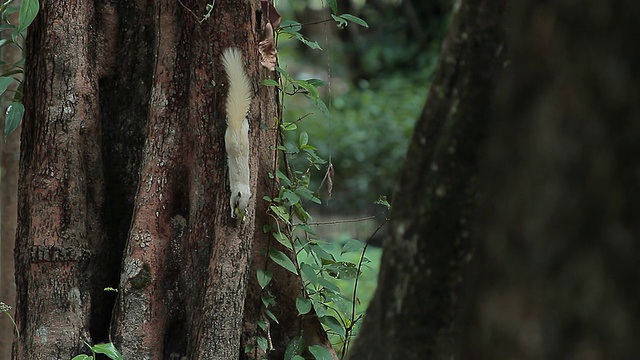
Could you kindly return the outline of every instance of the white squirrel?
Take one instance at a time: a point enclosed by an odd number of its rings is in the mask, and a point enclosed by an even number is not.
[[[234,48],[228,48],[223,52],[222,61],[228,80],[228,92],[226,104],[227,128],[225,135],[225,142],[228,161],[230,187],[231,193],[230,199],[231,217],[235,219],[237,213],[243,220],[251,195],[249,183],[249,146],[248,131],[249,127],[247,116],[252,98],[250,83],[244,68],[241,50]]]

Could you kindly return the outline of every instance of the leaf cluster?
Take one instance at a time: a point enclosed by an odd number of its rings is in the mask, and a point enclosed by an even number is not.
[[[4,22],[0,27],[0,48],[10,45],[16,46],[22,51],[21,42],[28,28],[35,18],[39,10],[39,4],[38,0],[23,0],[19,7],[12,5],[13,0],[8,0],[0,5],[0,14]],[[4,135],[5,139],[20,125],[25,109],[22,102],[23,90],[23,84],[21,77],[24,72],[24,55],[20,60],[15,63],[0,62],[0,65],[5,69],[0,76],[0,97],[11,88],[12,83],[17,82],[18,84],[15,90],[10,90],[14,95],[8,106],[5,114]],[[14,25],[10,21],[10,16],[18,10],[18,23]],[[5,35],[10,31],[9,36]]]

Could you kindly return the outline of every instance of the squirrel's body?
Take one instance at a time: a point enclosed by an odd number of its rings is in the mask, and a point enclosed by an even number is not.
[[[251,89],[249,80],[244,69],[241,51],[235,48],[228,48],[223,53],[222,61],[228,80],[228,92],[226,104],[227,123],[228,127],[225,134],[225,143],[228,161],[230,186],[231,194],[230,199],[231,215],[234,219],[236,207],[239,213],[243,214],[247,207],[251,194],[249,182],[249,146],[248,131],[249,127],[247,116],[251,101]]]

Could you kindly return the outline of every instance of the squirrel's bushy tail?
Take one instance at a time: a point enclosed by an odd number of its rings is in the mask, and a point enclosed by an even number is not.
[[[226,105],[227,118],[228,126],[237,132],[240,129],[243,121],[246,116],[250,106],[251,100],[251,92],[250,83],[244,69],[241,51],[236,48],[227,48],[223,53],[222,59],[224,68],[227,75],[229,86]]]

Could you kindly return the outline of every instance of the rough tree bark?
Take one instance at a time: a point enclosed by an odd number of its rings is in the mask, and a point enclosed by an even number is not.
[[[196,14],[206,14],[205,1],[142,0],[123,2],[45,2],[29,33],[26,90],[26,113],[23,125],[20,166],[18,243],[16,247],[18,299],[17,321],[22,336],[14,345],[14,359],[70,358],[83,349],[82,340],[101,342],[112,340],[127,358],[158,359],[242,359],[241,336],[244,344],[255,341],[257,309],[246,304],[260,302],[260,292],[247,284],[256,274],[248,272],[255,247],[259,250],[267,240],[261,226],[268,220],[261,198],[272,193],[267,174],[274,171],[274,154],[269,148],[275,144],[274,122],[277,99],[274,87],[259,86],[259,80],[276,75],[259,66],[257,51],[262,19],[260,1],[217,1],[209,19],[201,22]],[[230,45],[242,49],[255,95],[250,112],[251,174],[254,197],[244,224],[230,219],[224,145],[226,80],[219,56]],[[283,299],[299,296],[299,287],[282,293]],[[310,342],[328,346],[325,333]],[[283,344],[288,334],[282,334],[273,344]],[[118,294],[103,291],[105,287],[119,288]],[[299,332],[298,320],[292,320],[290,325]],[[274,279],[276,283],[289,283],[289,279]],[[316,320],[309,329],[321,329]],[[282,310],[296,312],[295,307]]]
[[[480,149],[493,113],[490,105],[493,87],[504,61],[503,53],[502,15],[505,1],[470,0],[459,3],[443,45],[441,56],[424,109],[416,125],[394,201],[382,258],[378,286],[349,359],[450,359],[458,353],[456,340],[460,329],[456,321],[458,310],[458,289],[464,269],[471,257],[473,246],[470,235],[470,224],[477,205],[476,179],[481,153]]]
[[[487,200],[482,208],[481,239],[470,285],[469,324],[465,349],[466,359],[639,359],[640,307],[639,267],[640,249],[640,120],[640,50],[636,44],[640,34],[637,24],[640,13],[640,3],[604,0],[585,2],[531,0],[512,3],[507,17],[512,61],[500,86],[497,109],[488,148],[487,164],[481,177]]]

